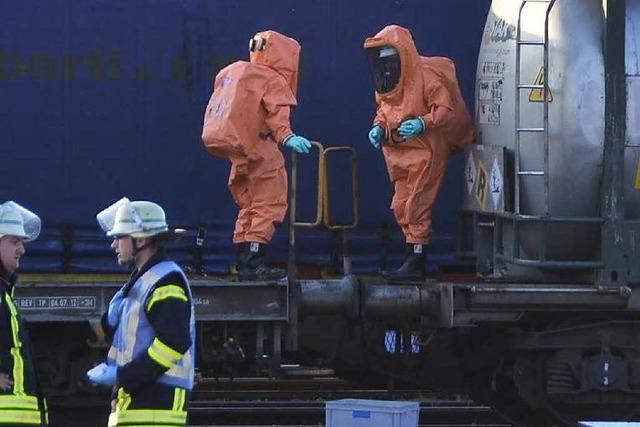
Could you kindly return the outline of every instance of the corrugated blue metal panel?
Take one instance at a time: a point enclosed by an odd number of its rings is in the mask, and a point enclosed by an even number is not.
[[[228,238],[237,211],[226,189],[228,164],[205,154],[200,138],[203,111],[210,94],[212,76],[227,63],[247,57],[247,40],[258,30],[272,28],[299,39],[303,49],[298,108],[293,117],[296,132],[329,145],[353,145],[359,152],[362,224],[373,230],[382,223],[395,223],[388,209],[391,191],[381,154],[370,148],[366,138],[374,110],[372,86],[362,45],[364,38],[392,22],[412,29],[420,52],[427,55],[447,55],[456,61],[464,93],[471,106],[477,52],[489,0],[452,0],[448,1],[400,0],[395,1],[331,0],[321,2],[233,0],[199,1],[49,0],[0,1],[0,90],[3,106],[0,110],[0,183],[0,200],[15,199],[41,214],[46,228],[65,225],[94,227],[94,213],[123,195],[154,200],[165,206],[171,222],[189,225],[219,223],[222,241]],[[436,209],[435,232],[450,235],[455,232],[455,212],[461,201],[461,157],[455,159]],[[303,178],[302,188],[311,188],[315,184]],[[91,270],[92,260],[77,266]],[[313,202],[302,198],[302,206]]]

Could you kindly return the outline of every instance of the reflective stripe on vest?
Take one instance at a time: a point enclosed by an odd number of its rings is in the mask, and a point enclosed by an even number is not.
[[[123,366],[135,358],[148,351],[156,339],[155,333],[147,317],[144,304],[155,285],[159,280],[171,273],[179,273],[183,278],[184,282],[188,284],[186,277],[180,268],[173,261],[164,261],[153,266],[139,278],[135,282],[122,302],[122,312],[119,324],[114,336],[113,342],[108,354],[108,361],[109,365]],[[195,320],[193,302],[191,304],[190,331],[191,345],[188,350],[175,364],[156,380],[160,383],[192,390],[193,384],[194,368]],[[193,301],[190,289],[187,284],[188,298]]]
[[[172,409],[173,411],[180,412],[184,410],[186,398],[186,390],[181,388],[176,387],[174,391],[174,401]]]
[[[0,395],[0,410],[11,409],[38,410],[38,402],[36,396],[19,395]]]
[[[155,426],[159,425],[168,426],[185,426],[187,418],[187,411],[133,409],[135,410],[116,411],[111,413],[109,417],[108,426],[113,427],[126,424],[128,426],[135,424],[140,425]]]
[[[160,425],[165,426],[185,426],[187,418],[187,413],[184,409],[186,398],[186,390],[182,388],[176,387],[174,391],[174,401],[171,410],[165,409],[160,410],[144,409],[139,409],[129,410],[128,408],[131,402],[131,396],[125,392],[123,388],[119,388],[113,411],[109,417],[108,427],[114,427],[124,425],[128,427],[145,426],[147,427]]]
[[[10,424],[33,425],[41,425],[41,418],[39,410],[26,410],[6,409],[2,409],[0,412],[0,424]]]
[[[35,396],[19,395],[0,395],[0,424],[11,424],[40,425],[41,419],[37,398]]]
[[[17,311],[10,295],[6,294],[5,299],[10,312],[10,320],[13,345],[10,350],[13,360],[13,394],[18,395],[24,395],[24,361],[21,354],[22,343],[19,336],[20,331]]]

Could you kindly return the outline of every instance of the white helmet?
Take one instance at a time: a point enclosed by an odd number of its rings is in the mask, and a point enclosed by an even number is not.
[[[9,235],[22,238],[26,241],[30,241],[34,240],[39,236],[41,229],[41,219],[34,213],[12,201],[8,201],[0,204],[0,237]]]
[[[107,236],[130,236],[134,238],[143,238],[155,236],[161,234],[175,234],[183,232],[185,230],[169,230],[166,220],[165,212],[158,204],[147,201],[135,201],[131,202],[128,198],[124,197],[102,211],[97,216],[98,223]]]

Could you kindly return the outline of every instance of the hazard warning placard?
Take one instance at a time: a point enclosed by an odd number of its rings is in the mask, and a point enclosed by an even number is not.
[[[640,190],[640,156],[639,154],[637,164],[635,182],[634,189],[636,190]]]
[[[473,156],[473,151],[470,151],[467,156],[467,161],[465,167],[465,181],[467,189],[468,194],[471,194],[475,186],[477,173],[474,155]]]
[[[489,190],[493,204],[494,210],[495,208],[497,211],[498,205],[501,200],[503,192],[503,172],[495,157],[493,163],[491,170],[489,181]]]
[[[478,161],[478,173],[476,181],[475,196],[482,210],[485,210],[486,203],[488,190],[488,183],[489,181],[487,171],[482,161]]]
[[[473,145],[467,149],[464,176],[466,187],[464,202],[465,209],[482,212],[504,212],[508,193],[505,189],[508,181],[505,175],[505,147],[482,144]]]
[[[543,89],[531,89],[529,96],[529,102],[544,102]],[[544,67],[541,67],[537,76],[533,84],[536,85],[544,85]],[[553,102],[553,96],[550,89],[548,88],[547,95],[547,102]]]

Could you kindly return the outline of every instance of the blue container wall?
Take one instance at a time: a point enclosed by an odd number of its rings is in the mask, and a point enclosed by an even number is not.
[[[267,3],[253,0],[179,1],[67,0],[0,1],[0,160],[0,200],[13,199],[41,214],[45,227],[67,225],[94,228],[96,212],[124,195],[134,199],[151,199],[165,207],[170,223],[185,225],[206,224],[220,228],[219,240],[229,238],[237,210],[226,188],[228,163],[208,156],[200,139],[203,112],[211,92],[213,75],[223,66],[248,56],[248,39],[259,30],[274,29],[297,39],[303,49],[297,110],[293,114],[293,131],[327,145],[351,145],[358,150],[362,233],[367,233],[383,223],[395,224],[388,208],[392,191],[381,154],[370,147],[367,136],[375,108],[372,83],[362,45],[364,39],[392,22],[412,29],[420,54],[449,56],[456,62],[463,92],[470,107],[473,94],[477,53],[490,0],[399,0],[395,1],[333,0],[319,2],[275,0]],[[435,212],[435,234],[455,235],[456,211],[461,204],[461,158],[458,154],[453,162]],[[312,198],[302,195],[302,213],[313,213]],[[315,185],[306,173],[300,185],[308,193]],[[350,208],[347,200],[335,201],[338,211]]]

